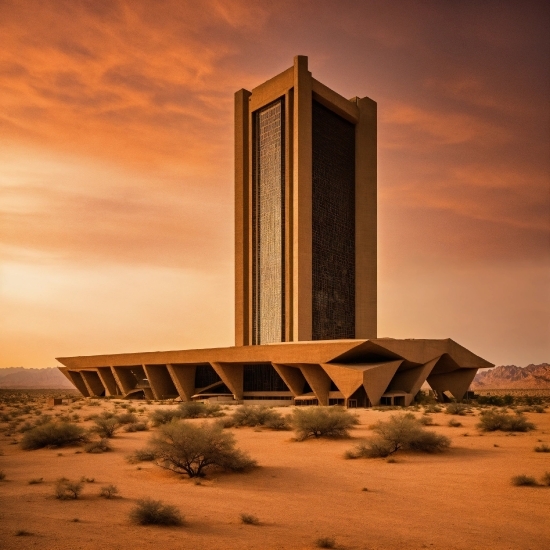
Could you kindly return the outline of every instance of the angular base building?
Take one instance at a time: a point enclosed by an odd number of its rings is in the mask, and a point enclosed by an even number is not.
[[[297,55],[291,68],[250,91],[241,89],[235,96],[235,347],[225,348],[59,358],[61,370],[84,396],[118,396],[128,398],[202,400],[224,400],[285,405],[343,405],[349,407],[367,407],[377,405],[409,405],[425,381],[442,399],[445,392],[457,399],[462,399],[478,369],[494,366],[451,340],[399,340],[377,337],[377,126],[376,103],[368,97],[346,99],[312,77],[306,57]]]

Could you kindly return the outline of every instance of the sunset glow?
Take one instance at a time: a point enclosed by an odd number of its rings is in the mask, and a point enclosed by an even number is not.
[[[368,96],[378,102],[379,227],[378,334],[398,338],[452,338],[494,364],[524,365],[550,360],[550,12],[546,2],[461,2],[304,1],[254,2],[210,0],[21,2],[1,0],[0,11],[0,366],[55,367],[55,356],[227,346],[233,344],[233,92],[251,88],[290,66],[295,54],[307,55],[313,75],[346,97]]]

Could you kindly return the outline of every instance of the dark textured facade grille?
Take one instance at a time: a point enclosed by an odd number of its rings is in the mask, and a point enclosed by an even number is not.
[[[271,364],[258,363],[260,364],[248,364],[244,365],[243,374],[243,391],[247,392],[252,391],[289,391],[289,389],[280,376]]]
[[[284,99],[280,99],[254,113],[253,136],[254,149],[253,154],[252,230],[253,246],[253,289],[252,293],[253,313],[252,320],[253,344],[264,344],[284,341],[285,257],[285,184],[284,161]]]
[[[196,366],[195,377],[195,388],[203,388],[211,385],[217,382],[222,381],[214,369],[210,364],[200,364]]]
[[[355,338],[355,126],[313,100],[312,111],[312,143],[313,149],[312,172],[312,340]]]

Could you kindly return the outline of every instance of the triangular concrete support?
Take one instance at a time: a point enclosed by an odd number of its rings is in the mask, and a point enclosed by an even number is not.
[[[118,391],[118,387],[115,380],[110,367],[98,367],[97,371],[100,378],[107,391],[106,390],[106,395],[115,396],[122,393]]]
[[[233,394],[235,399],[239,400],[243,400],[243,364],[212,362],[211,365],[224,383],[230,390]]]
[[[391,382],[387,390],[388,391],[400,391],[408,393],[414,397],[418,392],[428,376],[441,357],[438,357],[422,365],[397,373]]]
[[[434,391],[435,391],[440,395],[445,391],[449,391],[455,399],[460,400],[464,397],[477,372],[478,368],[464,368],[447,373],[428,376],[427,381]]]
[[[191,401],[192,396],[195,392],[195,385],[196,365],[177,365],[167,364],[167,370],[170,375],[180,397],[184,401]]]
[[[402,360],[394,361],[371,366],[363,371],[363,384],[369,400],[374,407],[380,404],[380,400],[387,388],[396,372],[403,361]]]
[[[92,371],[82,370],[81,373],[84,381],[91,396],[99,397],[103,395],[107,392],[107,389],[102,382],[97,372],[98,371]]]
[[[363,370],[358,368],[354,368],[348,365],[334,364],[327,363],[321,365],[323,369],[338,388],[346,400],[363,384]]]
[[[299,368],[280,364],[272,363],[272,365],[276,371],[283,380],[295,397],[303,394],[303,390],[306,380],[304,376]]]
[[[112,366],[111,369],[113,373],[115,379],[118,385],[121,390],[123,396],[124,396],[134,389],[136,385],[136,379],[128,369],[121,367]]]
[[[84,381],[81,375],[81,371],[72,371],[70,369],[67,373],[75,387],[81,392],[83,396],[87,397],[91,396],[87,386]]]
[[[166,365],[149,365],[143,364],[144,371],[148,380],[155,399],[162,400],[175,397],[179,395],[170,375],[168,372]]]
[[[317,398],[320,405],[324,406],[328,406],[328,398],[331,384],[331,380],[327,374],[322,368],[321,365],[301,364],[299,367],[306,380],[312,389],[313,392]]]

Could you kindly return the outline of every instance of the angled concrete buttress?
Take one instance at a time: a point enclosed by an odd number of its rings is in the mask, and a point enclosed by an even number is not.
[[[170,375],[180,397],[184,401],[191,401],[195,390],[195,385],[196,365],[181,365],[167,364],[167,369]]]
[[[91,395],[82,377],[81,372],[83,371],[74,371],[68,370],[67,372],[72,382],[79,391],[81,392],[83,396],[88,397]]]
[[[295,397],[303,394],[303,390],[306,380],[300,369],[297,367],[292,367],[282,364],[272,363],[272,365]]]
[[[329,395],[331,384],[331,380],[327,373],[322,369],[320,365],[309,365],[301,364],[299,367],[303,375],[317,398],[320,405],[324,406],[328,406]]]
[[[106,389],[106,395],[113,396],[121,394],[120,390],[119,390],[114,377],[112,371],[110,367],[98,367],[97,371],[100,378],[102,382]]]
[[[464,397],[477,372],[477,368],[473,368],[469,369],[460,369],[452,372],[440,374],[432,374],[428,376],[427,381],[434,391],[435,391],[441,399],[444,391],[450,391],[455,399],[460,400]]]
[[[104,395],[106,391],[106,388],[103,384],[96,370],[92,371],[82,370],[81,374],[91,396],[99,397]]]
[[[148,380],[155,399],[160,400],[174,398],[179,395],[178,394],[177,390],[167,369],[166,365],[160,364],[149,365],[143,364],[144,371]]]
[[[211,365],[224,383],[234,395],[235,399],[239,400],[243,400],[243,364],[239,364],[215,362],[210,362]]]

